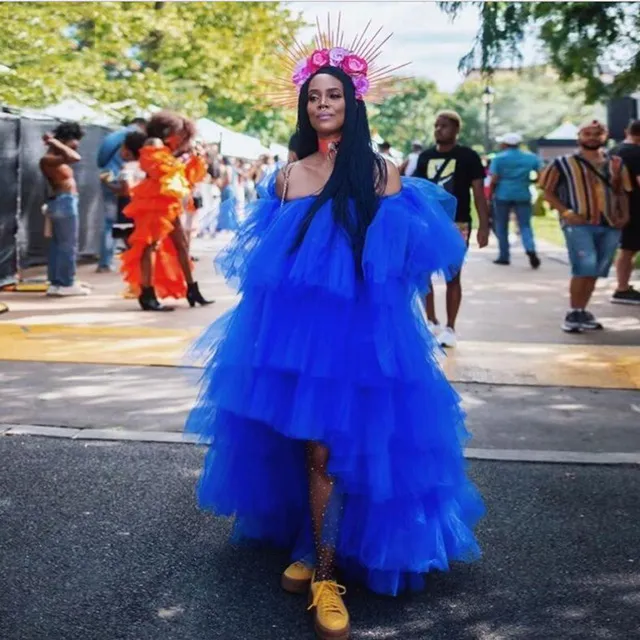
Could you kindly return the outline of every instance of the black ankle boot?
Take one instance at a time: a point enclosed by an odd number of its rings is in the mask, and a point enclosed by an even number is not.
[[[540,266],[541,262],[535,251],[528,251],[527,254],[529,258],[530,264],[533,269],[538,269]]]
[[[194,282],[188,286],[187,296],[187,300],[190,306],[191,307],[195,307],[196,303],[202,306],[208,305],[213,303],[215,301],[209,301],[204,298],[199,289],[198,283]]]
[[[174,307],[162,305],[157,299],[153,287],[143,287],[138,300],[143,311],[173,311]]]

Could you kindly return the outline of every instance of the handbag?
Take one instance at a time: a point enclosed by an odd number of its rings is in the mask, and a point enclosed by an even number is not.
[[[610,196],[611,207],[606,207],[607,211],[602,212],[605,218],[610,225],[615,228],[621,228],[625,226],[629,219],[629,195],[625,192],[619,193],[614,188],[612,184],[608,173],[604,174],[583,157],[579,155],[575,156],[579,162],[588,169],[600,180],[601,180],[610,191],[609,198]],[[607,158],[606,168],[609,168],[610,158]]]

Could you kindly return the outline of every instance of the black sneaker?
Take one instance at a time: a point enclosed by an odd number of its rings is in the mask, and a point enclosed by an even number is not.
[[[582,329],[593,330],[603,330],[603,325],[599,322],[598,322],[593,314],[585,310],[580,312],[580,321]]]
[[[535,251],[530,251],[526,253],[528,257],[530,262],[530,265],[534,270],[539,268],[541,264],[541,262]]]
[[[640,305],[640,292],[636,290],[631,286],[625,291],[616,291],[611,298],[611,303],[630,305]]]
[[[574,310],[567,313],[564,320],[563,324],[561,326],[562,330],[568,333],[581,333],[583,329],[582,319],[582,311]]]
[[[510,265],[510,262],[511,261],[499,258],[495,260],[494,259],[493,264],[499,265],[503,265],[506,266]]]

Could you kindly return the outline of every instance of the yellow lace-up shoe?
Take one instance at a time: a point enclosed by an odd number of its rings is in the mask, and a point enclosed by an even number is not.
[[[281,581],[281,585],[284,590],[290,593],[299,594],[303,594],[308,592],[312,580],[314,569],[301,561],[297,561],[288,566],[282,575]]]
[[[350,633],[350,626],[349,615],[342,598],[346,593],[346,589],[334,581],[318,581],[312,583],[310,589],[310,603],[309,610],[314,609],[314,624],[317,637],[321,640],[348,640]]]

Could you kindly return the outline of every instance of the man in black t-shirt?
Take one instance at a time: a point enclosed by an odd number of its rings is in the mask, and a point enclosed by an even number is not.
[[[479,228],[477,234],[479,248],[487,247],[489,234],[489,214],[483,186],[485,172],[479,155],[469,147],[458,145],[457,140],[462,123],[459,115],[453,111],[442,111],[436,118],[434,132],[436,145],[422,152],[419,157],[414,177],[424,178],[439,185],[457,198],[457,204],[455,222],[468,245],[471,232],[471,190],[479,218]],[[447,312],[447,326],[441,331],[436,315],[434,298],[431,286],[426,299],[426,310],[429,326],[437,337],[441,346],[456,347],[455,323],[462,300],[460,273],[447,284],[446,302]]]
[[[617,277],[617,288],[610,301],[620,304],[640,305],[640,293],[629,284],[636,254],[640,251],[640,119],[631,122],[627,128],[625,141],[612,151],[613,154],[621,157],[629,172],[633,189],[630,195],[629,208],[630,218],[628,224],[622,230],[620,249],[616,265]]]

